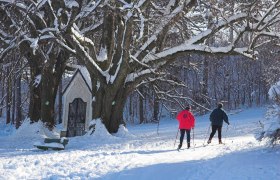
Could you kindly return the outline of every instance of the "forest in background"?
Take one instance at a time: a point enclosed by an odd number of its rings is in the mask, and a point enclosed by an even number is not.
[[[157,123],[160,119],[162,108],[172,114],[175,114],[188,104],[192,104],[192,112],[199,114],[203,114],[216,107],[217,102],[223,102],[225,110],[232,110],[245,107],[262,106],[270,102],[268,95],[269,88],[275,83],[279,81],[280,75],[279,52],[272,50],[274,46],[267,46],[267,49],[263,51],[258,59],[251,59],[241,56],[205,56],[196,54],[183,57],[182,61],[174,63],[168,67],[166,73],[182,83],[181,86],[171,87],[165,82],[157,82],[149,84],[145,84],[133,92],[127,100],[124,113],[126,122],[135,124],[152,122]],[[1,102],[0,116],[6,118],[6,123],[13,123],[17,128],[28,115],[29,93],[29,86],[32,81],[29,75],[29,69],[25,66],[20,65],[13,59],[7,58],[8,62],[2,64],[1,69],[0,90]],[[56,99],[56,104],[55,113],[56,123],[61,123],[60,114],[59,110],[62,108],[62,102],[60,102],[63,90],[69,80],[75,69],[74,68],[64,74],[65,78],[62,81],[67,83],[61,83]],[[177,98],[182,99],[184,103],[178,104],[171,101]],[[169,95],[170,88],[173,88],[178,94]],[[15,54],[13,58],[19,58]]]
[[[24,1],[10,1],[0,0],[0,46],[0,99],[0,115],[6,117],[6,123],[12,123],[18,128],[23,120],[27,117],[34,122],[42,120],[51,130],[56,123],[61,122],[62,94],[64,78],[75,71],[72,65],[82,65],[86,67],[92,81],[94,99],[93,104],[93,119],[102,117],[103,122],[110,133],[116,132],[120,124],[124,122],[143,123],[158,122],[163,109],[175,114],[187,104],[191,104],[195,113],[203,114],[215,107],[217,102],[223,102],[227,110],[264,104],[268,102],[268,89],[279,80],[279,53],[278,40],[280,1],[269,0],[245,1],[220,1],[210,0],[205,2],[193,0],[162,0],[158,1],[138,0],[114,0],[108,1],[98,0]]]

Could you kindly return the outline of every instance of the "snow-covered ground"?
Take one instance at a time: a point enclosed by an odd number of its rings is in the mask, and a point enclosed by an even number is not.
[[[26,125],[16,132],[9,127],[2,125],[0,127],[0,179],[50,179],[54,180],[59,179],[112,179],[116,180],[135,179],[151,180],[200,179],[280,179],[280,147],[267,147],[264,142],[259,142],[254,138],[254,134],[260,130],[260,126],[258,122],[264,118],[265,108],[254,108],[234,113],[229,116],[231,125],[223,127],[223,140],[226,145],[218,145],[217,133],[211,144],[205,147],[203,145],[210,132],[208,132],[209,126],[208,116],[197,117],[196,127],[194,131],[195,139],[191,141],[192,149],[186,149],[186,141],[184,141],[183,148],[180,152],[175,150],[178,144],[178,138],[174,148],[174,144],[178,126],[177,121],[167,118],[162,121],[159,127],[159,134],[157,134],[157,124],[132,125],[128,125],[128,129],[122,128],[119,133],[112,136],[105,132],[104,127],[97,124],[98,130],[92,135],[87,135],[80,137],[71,138],[65,150],[59,151],[43,151],[33,147],[34,142],[40,140],[37,136],[33,135],[37,133],[36,125]]]

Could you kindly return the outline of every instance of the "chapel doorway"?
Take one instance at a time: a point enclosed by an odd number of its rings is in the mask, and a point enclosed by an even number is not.
[[[73,102],[69,104],[68,124],[67,129],[67,137],[81,136],[85,134],[85,127],[86,109],[87,103],[85,102],[80,98],[77,98],[73,100]]]

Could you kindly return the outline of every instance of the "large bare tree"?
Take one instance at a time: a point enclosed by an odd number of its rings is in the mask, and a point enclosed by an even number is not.
[[[12,50],[16,48],[19,52],[28,62],[32,81],[29,88],[30,92],[29,111],[28,115],[32,121],[38,121],[40,118],[44,123],[51,128],[55,125],[54,112],[54,105],[59,82],[66,66],[67,59],[69,58],[69,53],[66,54],[63,48],[61,48],[63,42],[60,41],[60,31],[55,27],[58,22],[56,14],[50,13],[55,10],[45,2],[41,1],[1,1],[1,6],[0,10],[1,16],[1,28],[0,32],[1,54],[1,60]],[[62,18],[59,23],[63,23],[69,19]],[[60,5],[57,0],[56,7],[58,8]],[[47,14],[45,17],[42,13],[43,11]]]
[[[279,1],[260,1],[235,3],[234,12],[219,1],[173,0],[65,0],[12,1],[0,0],[1,23],[0,28],[1,57],[16,46],[20,47],[21,51],[30,62],[30,67],[35,68],[33,77],[40,75],[41,79],[38,92],[33,98],[41,98],[40,105],[41,118],[45,122],[53,122],[52,118],[54,99],[61,73],[57,68],[64,70],[66,58],[71,54],[87,67],[92,80],[93,94],[93,118],[101,118],[110,133],[116,132],[123,121],[123,109],[128,95],[144,81],[150,81],[161,76],[159,71],[183,55],[195,53],[208,54],[240,54],[250,57],[254,57],[254,50],[260,36],[275,36],[270,27],[277,23],[279,18]],[[212,38],[218,35],[224,39],[223,43],[215,43]]]

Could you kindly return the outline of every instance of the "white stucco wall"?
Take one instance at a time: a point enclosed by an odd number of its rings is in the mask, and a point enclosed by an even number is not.
[[[91,107],[92,99],[92,95],[88,87],[82,77],[80,73],[77,73],[75,77],[63,95],[63,113],[62,118],[63,130],[67,130],[68,121],[69,105],[71,103],[77,98],[81,98],[83,101],[87,103],[86,112],[85,130],[87,131],[89,127],[89,123],[91,119],[92,115],[92,105]]]

